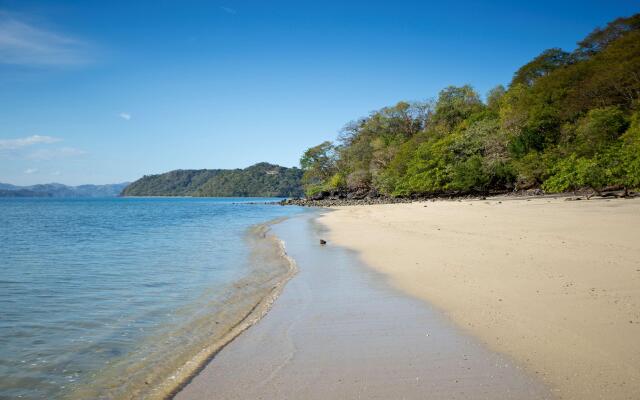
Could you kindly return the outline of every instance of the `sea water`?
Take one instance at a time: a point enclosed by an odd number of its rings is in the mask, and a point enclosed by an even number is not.
[[[244,318],[287,272],[272,244],[261,243],[263,252],[256,252],[264,235],[265,222],[303,212],[301,208],[263,204],[273,199],[110,198],[101,199],[0,199],[0,398],[54,399],[59,398],[161,398],[210,355],[205,352],[216,348],[212,344]]]

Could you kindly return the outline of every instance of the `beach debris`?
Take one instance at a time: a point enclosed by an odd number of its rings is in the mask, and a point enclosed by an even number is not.
[[[326,245],[327,243],[327,241],[326,240],[320,239],[320,245]]]

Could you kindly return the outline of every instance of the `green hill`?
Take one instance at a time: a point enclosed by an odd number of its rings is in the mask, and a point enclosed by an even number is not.
[[[592,32],[571,51],[554,48],[546,50],[516,71],[508,87],[496,86],[484,99],[469,85],[443,88],[436,100],[417,103],[401,102],[374,112],[347,125],[341,133],[337,143],[325,142],[309,149],[302,155],[303,181],[308,195],[320,198],[336,192],[380,193],[392,196],[442,195],[541,188],[548,192],[561,192],[590,187],[595,193],[609,187],[640,189],[640,13],[627,18],[619,18]]]
[[[301,183],[302,171],[297,168],[288,168],[266,163],[259,163],[244,169],[225,170],[221,169],[209,170],[176,170],[162,174],[145,176],[129,185],[122,192],[122,196],[182,196],[205,197],[297,197],[303,194]]]

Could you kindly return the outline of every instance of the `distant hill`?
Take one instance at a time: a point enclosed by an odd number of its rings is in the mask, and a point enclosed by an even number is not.
[[[29,186],[17,186],[9,184],[0,183],[0,197],[44,197],[67,198],[109,197],[117,197],[129,183],[125,183],[98,185],[91,185],[69,186],[57,183],[41,184]]]
[[[16,190],[21,188],[19,187],[14,185],[2,183],[0,183],[0,190]]]
[[[176,170],[161,174],[145,176],[126,187],[122,193],[123,196],[182,196],[205,197],[297,197],[303,194],[301,182],[302,172],[299,168],[288,168],[267,163],[259,163],[244,169],[222,170],[224,169]]]
[[[11,198],[18,197],[52,197],[45,193],[41,193],[33,191],[26,189],[16,188],[18,189],[6,189],[0,188],[0,197],[13,197]]]

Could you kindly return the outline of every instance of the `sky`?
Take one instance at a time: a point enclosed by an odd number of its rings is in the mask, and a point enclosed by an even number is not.
[[[498,84],[508,84],[516,69],[546,49],[556,47],[571,50],[589,32],[615,18],[640,11],[636,0],[528,1],[277,1],[141,1],[60,1],[0,0],[0,182],[22,185],[57,182],[74,185],[115,183],[176,169],[241,168],[263,161],[295,167],[304,149],[335,137],[346,123],[402,100],[419,101],[434,98],[447,85],[471,84],[482,95]]]

